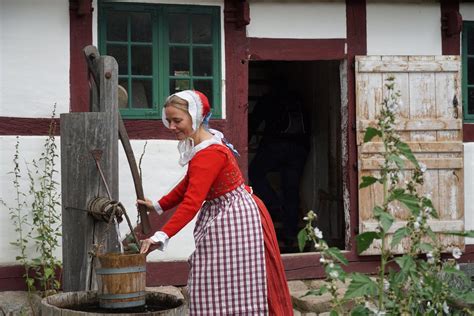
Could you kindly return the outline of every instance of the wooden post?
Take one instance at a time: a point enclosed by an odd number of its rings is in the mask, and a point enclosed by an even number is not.
[[[100,196],[107,197],[107,192],[102,182],[94,160],[91,151],[98,150],[102,152],[100,163],[113,200],[118,200],[118,122],[117,99],[118,65],[113,57],[103,56],[98,59],[95,82],[99,85],[99,112],[61,114],[61,163],[62,185],[63,248],[63,291],[79,291],[96,289],[93,252],[98,251],[102,253],[119,251],[119,242],[115,227],[102,222],[94,221],[87,213],[87,205],[93,199]]]

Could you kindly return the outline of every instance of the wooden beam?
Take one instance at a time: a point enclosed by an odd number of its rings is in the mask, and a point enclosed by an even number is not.
[[[317,60],[339,60],[345,58],[345,39],[280,39],[258,38],[249,38],[249,60],[287,60],[294,61]]]

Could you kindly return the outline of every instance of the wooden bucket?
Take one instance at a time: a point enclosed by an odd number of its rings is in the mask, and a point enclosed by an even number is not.
[[[99,277],[99,307],[104,308],[114,309],[135,307],[145,305],[145,298],[146,294],[145,290],[146,282],[146,254],[128,254],[111,253],[98,256],[100,264],[100,268],[96,270]]]

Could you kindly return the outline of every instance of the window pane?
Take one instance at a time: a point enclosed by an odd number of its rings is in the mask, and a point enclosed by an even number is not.
[[[467,67],[468,83],[469,85],[474,84],[474,58],[468,58],[468,67]]]
[[[192,23],[193,37],[193,43],[207,43],[205,44],[211,43],[211,40],[212,20],[210,15],[196,15],[194,16],[193,17]]]
[[[148,13],[131,13],[131,40],[138,42],[152,42],[152,28],[151,15]]]
[[[188,20],[188,16],[184,14],[169,14],[169,41],[172,43],[189,43],[189,33]]]
[[[127,92],[127,98],[128,96],[128,90],[129,92],[128,85],[128,80],[126,79],[119,79],[119,85],[123,87]],[[127,108],[128,106],[128,99],[127,102],[119,102],[119,108]]]
[[[469,55],[474,55],[474,27],[469,27],[471,28],[466,28],[467,34],[467,51]]]
[[[170,60],[170,75],[174,76],[181,75],[189,75],[190,70],[189,61],[189,47],[170,47],[170,54],[169,52]]]
[[[208,47],[193,48],[193,76],[212,76],[212,48]]]
[[[132,75],[152,75],[152,48],[148,46],[131,46],[132,64]]]
[[[107,41],[127,41],[127,13],[110,11],[107,15]]]
[[[474,87],[470,87],[469,89],[468,87],[468,95],[467,99],[468,105],[468,114],[474,114]]]
[[[152,80],[132,80],[132,108],[152,108]]]
[[[107,55],[112,56],[117,60],[120,75],[126,75],[128,74],[128,70],[127,65],[128,65],[127,50],[127,46],[119,45],[121,46],[115,45],[108,45],[107,48]]]
[[[168,93],[172,94],[177,93],[177,92],[190,89],[190,85],[189,80],[176,79],[172,79],[171,81],[170,79],[170,92]]]
[[[210,103],[211,107],[213,107],[212,100],[213,100],[212,85],[212,80],[194,80],[194,89],[201,92],[207,96]]]

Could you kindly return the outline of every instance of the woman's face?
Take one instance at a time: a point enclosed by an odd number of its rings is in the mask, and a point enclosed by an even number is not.
[[[192,121],[191,117],[188,112],[177,108],[171,105],[170,105],[165,108],[166,121],[167,120],[169,124],[169,128],[175,135],[178,140],[182,140],[192,135],[193,133],[192,125]]]

